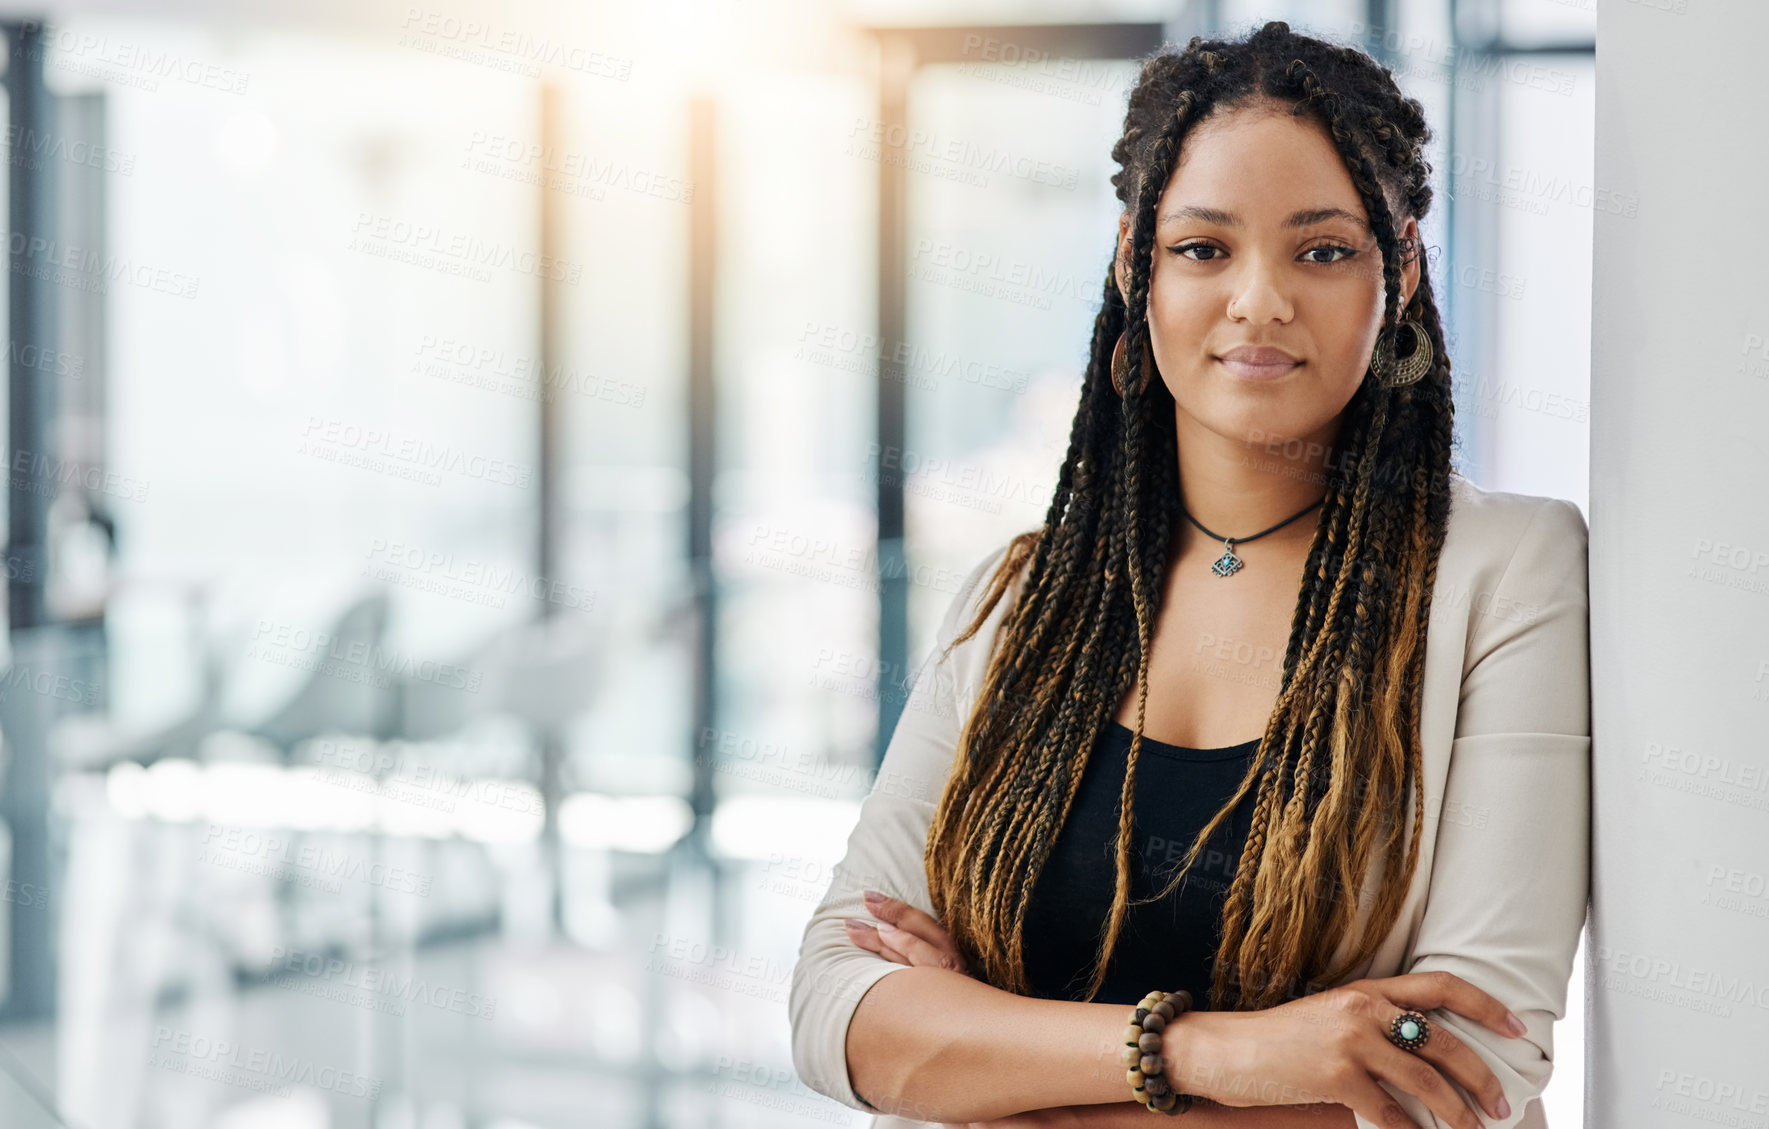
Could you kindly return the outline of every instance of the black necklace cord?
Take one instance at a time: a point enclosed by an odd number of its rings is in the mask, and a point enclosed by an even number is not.
[[[1233,546],[1246,543],[1264,536],[1287,525],[1323,504],[1324,498],[1316,501],[1290,517],[1259,533],[1242,538],[1226,538],[1209,530],[1196,520],[1185,508],[1182,503],[1180,508],[1190,522],[1201,531],[1214,540],[1221,541],[1232,550]]]

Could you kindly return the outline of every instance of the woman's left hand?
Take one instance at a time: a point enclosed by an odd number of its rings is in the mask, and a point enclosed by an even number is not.
[[[913,966],[926,966],[943,968],[971,975],[969,968],[948,933],[931,915],[903,901],[870,891],[865,891],[868,909],[878,921],[868,922],[861,919],[847,919],[848,936],[862,947],[896,963]]]

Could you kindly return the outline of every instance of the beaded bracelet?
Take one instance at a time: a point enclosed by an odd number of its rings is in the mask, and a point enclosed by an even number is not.
[[[1187,990],[1176,992],[1154,991],[1145,996],[1130,1016],[1125,1039],[1126,1047],[1123,1060],[1135,1098],[1149,1109],[1171,1115],[1188,1112],[1196,1095],[1176,1093],[1170,1081],[1164,1077],[1161,1056],[1162,1033],[1167,1024],[1191,1008],[1193,999]]]

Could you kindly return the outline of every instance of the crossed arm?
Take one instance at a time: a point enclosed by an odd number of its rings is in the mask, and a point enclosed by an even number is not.
[[[868,905],[877,920],[896,928],[848,927],[858,946],[907,967],[877,982],[862,998],[848,1029],[847,1053],[856,1094],[915,1094],[913,1102],[888,1102],[880,1111],[916,1119],[939,1120],[958,1110],[972,1111],[970,1121],[945,1121],[972,1129],[1149,1129],[1151,1112],[1130,1098],[1121,1056],[1127,1009],[1122,1005],[1030,999],[1006,993],[970,978],[944,930],[925,913],[899,900],[888,898]],[[1186,1116],[1194,1129],[1357,1129],[1350,1107],[1333,1103],[1234,1107],[1199,1102]],[[1169,1026],[1164,1048],[1172,1062],[1187,1062],[1182,1021]]]

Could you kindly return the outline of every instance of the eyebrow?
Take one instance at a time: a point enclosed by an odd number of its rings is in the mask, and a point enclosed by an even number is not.
[[[1194,220],[1224,226],[1241,226],[1243,221],[1239,215],[1221,209],[1200,205],[1187,205],[1166,213],[1159,222],[1164,223],[1176,220]],[[1306,227],[1331,219],[1345,219],[1368,231],[1371,227],[1364,218],[1336,206],[1301,210],[1290,215],[1281,226],[1288,228]]]

